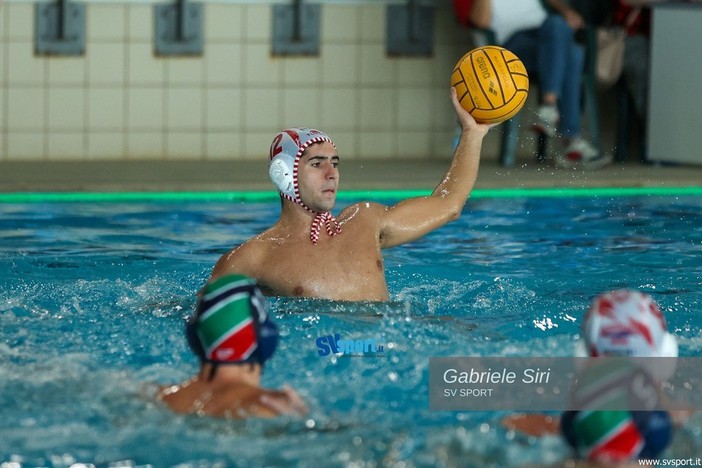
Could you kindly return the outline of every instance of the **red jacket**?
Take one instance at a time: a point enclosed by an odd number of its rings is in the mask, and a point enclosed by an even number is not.
[[[458,22],[463,25],[470,25],[470,20],[473,2],[473,0],[453,0],[453,6],[455,15]]]

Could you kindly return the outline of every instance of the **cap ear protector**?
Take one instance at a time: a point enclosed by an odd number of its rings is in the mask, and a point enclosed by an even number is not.
[[[314,129],[296,127],[284,130],[275,136],[270,148],[269,177],[282,195],[298,204],[302,203],[300,197],[297,179],[299,161],[306,148],[315,143],[328,142],[334,145],[331,139],[324,133]]]
[[[266,300],[254,279],[241,275],[226,275],[206,285],[199,298],[196,313],[187,320],[185,328],[187,342],[200,361],[216,364],[238,364],[256,362],[262,366],[273,354],[277,346],[279,336],[277,327],[271,320],[266,307]]]

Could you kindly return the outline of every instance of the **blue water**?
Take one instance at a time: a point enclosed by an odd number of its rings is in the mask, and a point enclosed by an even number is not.
[[[279,203],[71,203],[0,205],[0,461],[27,466],[69,466],[77,462],[102,466],[469,466],[520,466],[526,463],[556,463],[570,454],[558,436],[533,439],[502,429],[499,412],[433,412],[428,410],[428,359],[432,356],[569,356],[578,337],[579,321],[591,298],[599,292],[626,286],[649,292],[663,308],[671,330],[679,337],[681,355],[699,355],[702,347],[702,199],[669,197],[528,198],[470,200],[461,218],[419,241],[384,252],[392,301],[387,304],[350,304],[316,300],[274,299],[271,305],[282,332],[282,344],[266,368],[262,383],[272,388],[291,383],[311,406],[307,418],[241,422],[173,415],[151,397],[157,385],[180,382],[195,373],[198,363],[185,344],[183,320],[193,309],[194,297],[219,255],[275,222]],[[337,333],[356,339],[373,337],[385,346],[383,357],[350,358],[318,356],[316,338]],[[696,415],[676,436],[664,457],[685,458],[702,454],[702,419]]]

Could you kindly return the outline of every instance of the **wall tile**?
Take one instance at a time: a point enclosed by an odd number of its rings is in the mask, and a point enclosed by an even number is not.
[[[204,17],[205,25],[204,29],[206,42],[208,46],[213,42],[226,41],[226,42],[241,41],[244,39],[243,9],[235,5],[208,3],[205,7]]]
[[[259,85],[280,85],[282,78],[282,68],[284,59],[272,58],[270,51],[270,45],[252,44],[247,44],[244,50],[244,56],[245,84]]]
[[[324,46],[324,50],[320,60],[321,72],[321,79],[325,86],[358,84],[360,79],[360,58],[359,49],[356,45],[348,44],[329,44]]]
[[[204,59],[201,57],[174,57],[176,58],[160,59],[165,61],[166,65],[166,82],[170,85],[182,85],[199,86],[203,82],[204,74]]]
[[[207,131],[215,131],[219,129],[237,129],[241,126],[242,120],[242,101],[241,90],[237,88],[215,89],[210,88],[206,90],[206,107],[207,111],[205,125]]]
[[[385,55],[385,46],[377,44],[361,45],[360,54],[360,77],[362,85],[390,85],[397,86],[398,78],[398,63],[396,59],[387,59]]]
[[[438,5],[436,21],[438,44],[433,58],[387,58],[385,49],[386,5],[367,2],[322,4],[322,53],[317,57],[271,57],[272,4],[205,3],[205,52],[201,58],[166,58],[153,55],[153,4],[87,4],[87,48],[85,57],[35,57],[33,51],[34,4],[10,2],[0,7],[0,92],[0,104],[5,109],[0,118],[5,159],[28,158],[207,158],[258,158],[266,155],[272,136],[287,125],[312,125],[332,133],[345,158],[396,157],[399,153],[418,154],[426,151],[427,142],[450,140],[456,120],[448,98],[448,81],[455,61],[470,48],[463,31],[452,30],[450,5]],[[81,139],[86,154],[71,156]]]
[[[7,38],[7,31],[8,27],[6,21],[8,8],[0,8],[0,43],[6,43],[8,39]]]
[[[165,157],[170,160],[195,159],[201,159],[203,156],[203,132],[185,132],[179,131],[177,132],[169,132],[167,135]]]
[[[167,126],[171,131],[179,129],[203,129],[203,123],[202,115],[203,105],[203,91],[198,88],[169,88],[167,91],[167,100],[166,104],[167,112]]]
[[[206,159],[211,160],[232,160],[244,157],[242,135],[240,132],[229,131],[231,132],[209,132],[205,135],[206,141]]]
[[[33,56],[33,43],[26,41],[10,41],[7,46],[8,86],[27,86],[44,85],[46,76],[46,59]]]
[[[85,114],[85,91],[81,88],[53,88],[48,91],[48,129],[50,133],[56,130],[67,131],[83,131],[86,123]]]
[[[88,96],[88,112],[89,118],[88,123],[89,131],[113,130],[122,129],[125,123],[125,102],[126,92],[124,88],[91,88],[87,90]]]
[[[249,42],[266,43],[270,43],[272,32],[272,5],[253,5],[249,4],[242,7],[244,11],[244,29],[243,27],[245,41]]]
[[[321,43],[324,50],[329,43],[340,42],[355,42],[359,40],[360,28],[360,11],[358,6],[353,4],[347,5],[322,5],[321,26]]]
[[[436,67],[435,60],[431,58],[397,58],[397,83],[398,87],[413,86],[422,85],[427,86],[431,85],[434,79],[434,75],[433,71]],[[450,72],[444,76],[443,81],[448,88],[450,81]]]
[[[432,140],[431,136],[432,134],[429,128],[426,128],[422,131],[411,131],[407,132],[402,130],[398,132],[398,146],[397,151],[399,159],[422,159],[431,157],[437,153],[436,148],[432,148],[431,144]],[[438,184],[440,180],[435,181]]]
[[[151,46],[153,41],[154,33],[154,4],[145,4],[143,5],[130,5],[125,7],[128,9],[127,18],[128,16],[127,29],[127,37],[130,42],[138,42],[147,43]]]
[[[160,88],[130,88],[128,92],[127,126],[130,130],[143,131],[150,131],[160,130],[165,127],[164,104],[164,90]]]
[[[373,131],[388,130],[394,126],[395,120],[395,112],[396,104],[395,90],[390,88],[369,89],[363,88],[360,93],[360,122],[362,131]]]
[[[85,158],[85,134],[82,132],[61,132],[57,133],[48,133],[48,151],[47,160],[79,160]]]
[[[41,133],[44,129],[45,119],[45,105],[46,91],[42,88],[9,88],[7,95],[7,110],[8,114],[7,127],[11,134],[13,130],[30,130]]]
[[[131,131],[126,139],[127,147],[125,152],[127,159],[164,159],[164,134],[160,132]]]
[[[384,159],[396,157],[396,141],[397,137],[394,132],[380,132],[364,131],[363,136],[360,140],[359,147],[359,151],[363,156],[363,158],[372,159]]]
[[[344,172],[344,168],[348,161],[353,161],[364,156],[360,154],[359,147],[361,138],[357,132],[351,131],[347,128],[345,129],[336,129],[332,131],[331,129],[326,129],[329,133],[330,138],[332,139],[337,147],[338,153],[341,159],[341,187],[343,191]]]
[[[398,125],[401,130],[414,129],[426,129],[431,128],[433,118],[436,108],[434,97],[433,88],[401,88],[398,92],[398,106],[397,110],[398,120]],[[447,97],[449,92],[446,92]]]
[[[321,63],[318,58],[300,57],[293,57],[289,58],[281,59],[282,64],[283,82],[282,87],[298,85],[319,87],[321,81]]]
[[[91,45],[96,42],[118,42],[123,43],[126,36],[126,27],[125,22],[128,15],[125,6],[121,4],[115,4],[89,3],[86,7],[86,44]]]
[[[132,43],[128,45],[127,79],[129,86],[142,85],[162,85],[165,83],[166,71],[166,62],[162,59],[158,59],[153,56],[153,48],[151,44],[143,43]]]
[[[91,86],[102,85],[118,86],[125,84],[126,74],[125,45],[117,43],[92,43],[87,49],[86,57],[88,61],[88,81]]]
[[[207,45],[207,49],[205,55],[205,78],[208,85],[238,85],[242,83],[243,77],[243,45],[236,43],[227,43],[225,44],[213,43]]]
[[[357,118],[359,114],[359,101],[360,91],[356,88],[334,88],[323,88],[320,94],[321,104],[320,127],[325,128],[335,128],[346,129],[356,127],[359,123]]]
[[[8,153],[12,158],[12,160],[20,161],[24,160],[31,161],[45,159],[44,146],[44,139],[46,135],[41,131],[30,133],[16,131],[12,131],[7,133],[7,145]]]
[[[34,3],[6,3],[0,7],[0,9],[4,9],[7,19],[7,36],[10,41],[20,41],[33,42],[34,38],[34,23],[35,19],[34,12]]]
[[[385,43],[386,29],[386,4],[380,5],[367,5],[359,6],[360,10],[361,33],[361,37],[364,43]]]
[[[48,87],[59,86],[74,86],[81,87],[86,84],[86,66],[87,62],[84,57],[52,57],[45,59],[48,72]]]
[[[244,119],[244,129],[253,131],[278,132],[282,125],[282,101],[283,93],[279,90],[275,88],[247,88],[244,93],[244,102],[246,107],[246,111]]]
[[[0,160],[2,160],[5,155],[5,142],[6,138],[5,134],[6,126],[6,115],[7,111],[6,106],[5,90],[0,86]]]
[[[436,109],[433,113],[432,126],[437,129],[446,128],[455,128],[456,124],[456,116],[450,98],[450,88],[435,87],[430,91],[433,96],[432,99]]]
[[[117,132],[92,132],[88,134],[88,145],[86,158],[92,160],[120,160],[124,159],[125,153],[125,141],[124,134]]]
[[[290,127],[294,126],[303,127],[318,127],[321,121],[320,102],[320,92],[316,89],[301,89],[291,88],[284,91],[283,127]]]
[[[247,131],[242,136],[244,144],[244,151],[243,155],[244,159],[257,161],[262,161],[262,171],[265,172],[269,158],[269,151],[273,138],[282,129],[277,127],[274,129],[263,131]]]

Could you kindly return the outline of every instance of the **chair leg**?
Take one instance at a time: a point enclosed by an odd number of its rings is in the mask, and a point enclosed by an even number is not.
[[[502,135],[500,153],[500,164],[505,167],[511,167],[514,165],[516,158],[516,149],[519,137],[519,114],[516,115],[502,124]]]
[[[544,163],[547,158],[547,148],[548,138],[544,133],[539,133],[537,140],[537,161],[540,163]]]
[[[628,159],[628,149],[629,117],[629,101],[627,92],[622,80],[616,85],[617,103],[617,121],[615,157],[616,161],[623,162]]]

